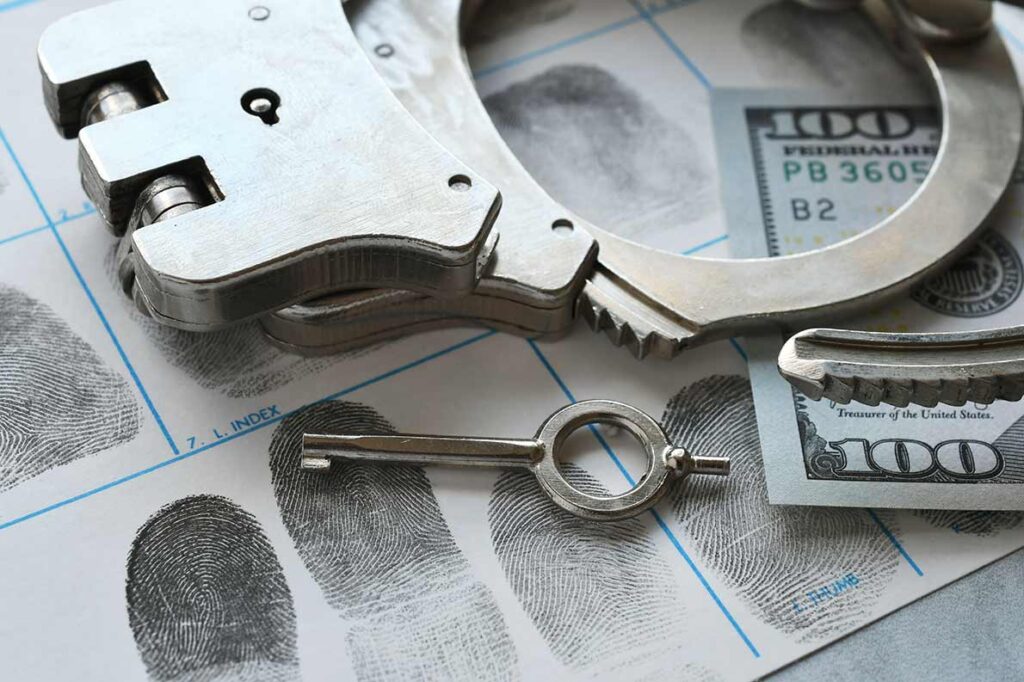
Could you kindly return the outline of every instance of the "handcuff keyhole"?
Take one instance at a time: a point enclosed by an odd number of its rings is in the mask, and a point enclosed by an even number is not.
[[[279,122],[278,110],[281,103],[280,97],[272,90],[265,88],[256,88],[245,93],[240,101],[244,111],[249,114],[261,119],[264,124],[273,125]]]
[[[555,454],[556,466],[563,479],[580,492],[596,497],[606,497],[626,493],[634,487],[634,483],[640,481],[648,468],[648,457],[640,441],[630,432],[615,425],[598,422],[581,426],[568,435],[560,444]]]

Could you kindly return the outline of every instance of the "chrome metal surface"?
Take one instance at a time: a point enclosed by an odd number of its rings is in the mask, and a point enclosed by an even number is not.
[[[261,319],[261,323],[266,336],[282,349],[305,355],[324,355],[363,347],[402,336],[456,326],[484,327],[522,336],[533,336],[545,331],[545,338],[556,338],[569,329],[561,324],[553,325],[553,310],[522,305],[508,299],[472,295],[456,299],[441,299],[424,296],[416,292],[394,289],[379,289],[343,292],[302,304],[297,304]],[[571,307],[565,314],[568,324],[571,320]]]
[[[899,15],[901,20],[919,37],[929,41],[948,42],[972,41],[988,33],[993,28],[993,4],[984,0],[890,0],[891,5]]]
[[[123,292],[136,302],[141,312],[149,314],[141,294],[136,285],[135,269],[136,265],[132,236],[138,229],[194,211],[208,204],[210,200],[201,187],[193,179],[186,176],[172,174],[157,178],[141,192],[129,222],[125,237],[119,241],[117,256],[118,276]]]
[[[637,356],[671,357],[691,345],[774,325],[799,325],[850,315],[903,292],[956,258],[976,235],[1009,185],[1021,139],[1022,109],[1016,74],[998,32],[989,31],[972,42],[922,44],[883,0],[865,0],[864,10],[895,46],[913,56],[933,82],[944,126],[939,152],[931,173],[908,203],[882,223],[852,239],[826,249],[788,257],[737,261],[686,257],[641,246],[593,226],[585,228],[598,240],[599,258],[578,300],[577,311],[594,329],[606,331],[614,343],[628,347]],[[301,312],[293,310],[268,323],[272,336],[288,347],[317,350],[349,346],[358,338],[380,338],[423,330],[424,301],[365,292],[365,306],[351,298],[307,304]],[[449,117],[445,92],[465,92],[466,66],[461,61],[456,69],[418,70],[397,60],[389,80],[409,83],[401,96],[412,111],[431,111],[431,124],[446,130],[481,130],[487,135],[471,141],[485,152],[506,151],[487,121],[470,126],[464,118]],[[439,44],[432,51],[454,50],[459,37],[457,13],[444,6],[457,0],[429,4],[417,21],[430,28],[421,39]],[[432,325],[461,321],[477,312],[454,300],[430,308]],[[485,322],[494,325],[499,318],[513,328],[520,327],[517,308],[494,309]],[[405,5],[405,0],[368,0],[386,16],[395,16]],[[476,106],[464,115],[487,115]],[[504,242],[496,260],[502,263]]]
[[[304,347],[309,352],[334,352],[365,343],[443,326],[484,325],[528,335],[557,334],[571,326],[576,299],[597,252],[589,224],[551,199],[526,171],[505,144],[479,99],[458,38],[461,13],[465,11],[460,0],[439,0],[427,3],[410,0],[351,0],[345,5],[355,34],[378,72],[410,113],[450,151],[502,190],[503,206],[494,228],[501,234],[499,252],[472,295],[444,300],[406,292],[365,292],[366,302],[358,304],[358,295],[333,296],[276,313],[263,324],[271,338],[285,347]],[[371,311],[368,303],[386,303],[386,308]],[[316,329],[305,328],[315,320]]]
[[[796,388],[814,400],[827,399],[844,405],[854,401],[874,406],[883,403],[901,407],[911,404],[933,407],[940,403],[957,406],[969,403],[989,404],[997,400],[1018,401],[1024,397],[1024,326],[978,332],[922,334],[893,334],[824,329],[812,329],[797,334],[786,343],[779,356],[779,372]]]
[[[864,8],[883,32],[915,50],[933,81],[943,123],[940,149],[929,176],[908,203],[882,223],[856,237],[826,249],[774,259],[722,260],[687,258],[650,249],[606,233],[596,233],[600,246],[599,269],[585,288],[579,312],[596,328],[607,328],[614,341],[628,346],[637,354],[671,355],[693,344],[777,324],[795,326],[850,315],[903,292],[958,256],[983,226],[1010,182],[1021,140],[1022,107],[1015,71],[998,32],[992,31],[973,43],[922,46],[899,24],[881,1],[867,0]]]
[[[463,295],[475,290],[481,271],[479,259],[501,201],[496,189],[431,138],[399,104],[368,63],[336,1],[292,0],[252,16],[250,2],[188,0],[170,3],[129,0],[74,13],[49,27],[40,40],[39,51],[47,108],[62,134],[79,137],[83,186],[105,219],[123,232],[139,195],[154,179],[170,174],[187,176],[203,185],[212,202],[199,209],[157,222],[131,233],[137,291],[156,319],[181,328],[209,330],[328,292],[350,287],[393,286],[442,296]],[[95,94],[113,82],[146,94],[143,108],[115,107],[120,115],[80,129],[84,101],[93,96],[101,107],[108,99]],[[275,124],[250,108],[261,97],[280,101]]]
[[[85,127],[105,120],[137,111],[147,106],[147,96],[128,83],[118,82],[110,82],[92,91],[83,103],[81,115],[81,126]]]
[[[307,471],[325,472],[330,469],[332,460],[342,460],[400,464],[519,468],[531,469],[546,493],[563,509],[589,520],[609,521],[632,517],[654,506],[666,492],[671,481],[693,474],[725,476],[729,474],[729,458],[694,455],[670,442],[658,423],[640,410],[614,401],[594,400],[574,404],[559,410],[542,425],[534,439],[530,440],[407,435],[385,436],[361,435],[304,435],[301,467]],[[648,469],[633,489],[621,495],[601,497],[581,492],[564,479],[558,467],[558,454],[570,434],[585,426],[596,423],[611,424],[625,429],[639,441],[648,460]]]

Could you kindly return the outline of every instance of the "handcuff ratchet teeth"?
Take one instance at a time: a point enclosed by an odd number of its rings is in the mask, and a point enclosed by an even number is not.
[[[826,329],[805,330],[790,338],[780,353],[778,363],[781,374],[800,391],[814,400],[827,399],[840,404],[855,402],[875,406],[883,403],[898,407],[915,404],[930,408],[940,404],[960,406],[970,403],[986,405],[998,401],[1018,401],[1024,398],[1024,326],[990,330],[926,334],[898,334]]]

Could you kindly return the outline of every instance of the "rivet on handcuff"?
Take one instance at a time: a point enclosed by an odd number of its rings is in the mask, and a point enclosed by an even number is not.
[[[443,326],[481,324],[529,336],[563,334],[578,316],[637,355],[671,357],[690,346],[752,330],[805,325],[864,311],[935,274],[969,247],[1010,184],[1021,140],[1022,107],[1017,78],[986,1],[972,0],[801,0],[819,10],[861,8],[903,58],[918,65],[933,83],[944,130],[935,164],[910,202],[875,227],[832,248],[774,259],[712,260],[670,254],[632,243],[583,220],[548,197],[503,143],[478,97],[460,45],[460,27],[475,8],[458,0],[377,0],[352,4],[348,21],[335,0],[292,0],[254,15],[246,2],[128,0],[68,16],[47,29],[38,47],[47,108],[62,135],[79,137],[83,186],[114,233],[122,237],[118,258],[121,284],[142,310],[172,327],[203,331],[258,317],[275,343],[304,353],[329,353]],[[727,473],[726,460],[691,455],[668,443],[655,421],[633,408],[607,401],[570,407],[553,415],[533,442],[423,437],[307,437],[304,466],[321,470],[333,457],[457,464],[530,466],[558,504],[585,518],[608,519],[637,514],[658,500],[670,473]],[[1006,400],[1024,398],[1024,331],[1010,329],[979,334],[889,335],[817,329],[795,336],[779,358],[783,375],[813,398],[895,404]],[[614,421],[639,437],[650,457],[649,469],[633,491],[614,498],[597,498],[572,489],[553,463],[564,430],[596,421]],[[359,44],[380,45],[399,33],[406,50],[367,57]],[[156,24],[175,40],[162,41],[148,28]]]

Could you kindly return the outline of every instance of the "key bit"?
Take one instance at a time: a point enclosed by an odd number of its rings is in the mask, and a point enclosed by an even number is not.
[[[694,474],[724,476],[730,474],[729,458],[694,455],[670,442],[658,423],[642,411],[615,401],[595,400],[573,404],[558,411],[543,424],[534,439],[509,439],[411,435],[384,436],[376,435],[328,435],[308,434],[304,435],[301,466],[304,471],[327,472],[333,460],[341,460],[414,465],[441,465],[463,467],[523,468],[532,471],[547,494],[563,509],[589,520],[609,521],[632,517],[654,506],[667,491],[671,481]],[[600,497],[581,492],[568,483],[558,470],[557,459],[559,448],[575,430],[592,423],[612,424],[626,429],[639,440],[649,461],[647,472],[631,490],[621,495]]]
[[[943,404],[961,406],[967,403],[989,404],[998,400],[1018,401],[1024,398],[1024,326],[989,331],[925,334],[894,334],[825,329],[812,329],[797,334],[786,343],[778,358],[779,371],[795,388],[814,400],[828,399],[841,404],[858,402],[874,406],[884,403],[899,407],[915,404],[927,407]]]
[[[129,0],[74,13],[49,27],[40,40],[39,53],[47,109],[62,135],[79,138],[83,186],[104,219],[123,235],[145,189],[161,178],[186,178],[197,194],[191,207],[138,226],[129,236],[137,298],[162,322],[188,329],[211,329],[339,289],[373,286],[399,287],[443,297],[470,293],[483,272],[480,258],[501,201],[496,189],[439,145],[404,110],[370,66],[337,3],[330,0],[290,0],[253,13],[251,3],[238,1],[157,3]]]

